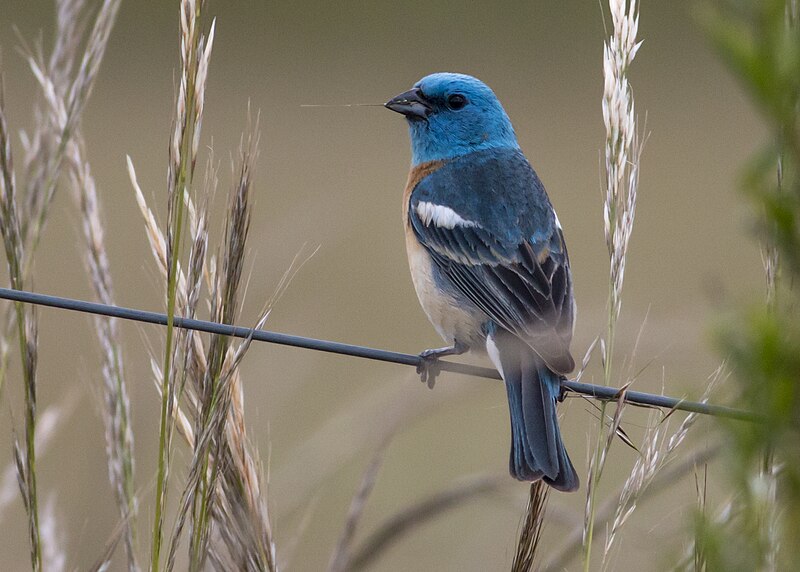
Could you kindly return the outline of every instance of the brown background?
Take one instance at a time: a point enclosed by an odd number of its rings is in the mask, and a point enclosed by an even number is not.
[[[441,343],[418,307],[406,267],[399,202],[409,160],[407,134],[401,118],[381,108],[302,108],[301,104],[383,102],[433,71],[460,71],[478,76],[493,87],[512,118],[522,146],[548,189],[564,227],[571,254],[579,310],[574,352],[579,357],[604,327],[608,264],[602,229],[600,175],[603,16],[597,2],[340,2],[210,2],[209,11],[218,17],[202,136],[222,163],[221,198],[230,184],[229,160],[245,124],[248,103],[261,112],[262,152],[256,171],[256,197],[248,269],[250,277],[242,324],[249,324],[299,250],[320,247],[276,305],[268,329],[415,353]],[[744,200],[737,191],[737,170],[763,139],[763,130],[743,94],[701,36],[689,2],[646,2],[642,10],[640,35],[645,41],[630,72],[640,119],[650,134],[642,164],[639,205],[626,278],[617,363],[638,372],[636,389],[697,397],[718,361],[710,336],[713,323],[731,305],[760,297],[763,278]],[[468,475],[507,470],[508,424],[504,390],[499,383],[444,375],[433,393],[419,384],[408,367],[256,344],[243,363],[249,430],[269,471],[271,506],[280,557],[293,570],[315,570],[325,566],[361,474],[388,424],[401,421],[361,527],[362,536],[395,511]],[[164,288],[156,275],[125,168],[125,154],[132,156],[144,191],[164,220],[167,152],[177,59],[177,4],[125,1],[83,125],[107,223],[107,241],[119,304],[161,310]],[[53,499],[71,568],[85,569],[97,558],[117,519],[104,458],[98,382],[98,351],[90,318],[52,310],[41,311],[40,402],[68,404],[71,413],[39,462],[41,496]],[[510,480],[504,493],[476,500],[429,523],[395,545],[374,568],[378,570],[484,570],[509,568],[527,488]],[[152,326],[122,325],[134,416],[142,555],[149,549],[159,404],[150,373],[148,351],[161,354],[161,332]],[[696,500],[692,475],[632,516],[612,569],[629,570],[663,566],[680,551]],[[1,0],[0,31],[8,113],[13,129],[29,125],[34,82],[15,48],[14,24],[25,38],[51,37],[52,15],[49,1]],[[68,194],[60,190],[36,261],[35,290],[82,298],[91,297],[78,242],[78,216]],[[596,423],[592,407],[580,400],[567,401],[562,429],[579,473],[586,475],[587,447]],[[7,570],[26,569],[28,553],[23,513],[18,499],[1,515],[0,561]],[[583,491],[573,495],[553,494],[542,552],[553,555],[566,531],[582,520]],[[1,401],[0,448],[9,462],[11,418],[22,419],[20,377],[14,368]],[[620,486],[636,455],[618,442],[601,488],[601,499]],[[175,501],[187,456],[181,445],[176,448],[171,501]],[[626,429],[638,444],[647,414],[630,412]],[[700,425],[684,452],[711,439],[707,425]],[[712,465],[708,481],[724,483],[724,466]],[[585,379],[600,381],[597,359]],[[710,505],[724,497],[720,488],[711,490]],[[642,340],[630,360],[639,328]]]

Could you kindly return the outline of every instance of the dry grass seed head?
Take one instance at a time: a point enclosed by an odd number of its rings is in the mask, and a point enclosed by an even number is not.
[[[624,484],[610,529],[608,531],[604,549],[604,566],[608,564],[608,558],[619,531],[636,509],[638,500],[660,471],[672,460],[674,451],[683,443],[689,431],[699,417],[698,413],[688,413],[675,432],[669,434],[669,418],[675,410],[673,409],[663,418],[655,422],[655,411],[652,415],[640,449],[641,453],[635,462],[630,474]],[[701,402],[706,403],[716,384],[727,375],[724,363],[711,374]]]
[[[528,572],[533,570],[544,522],[544,518],[546,510],[549,488],[542,480],[530,484],[529,496],[525,519],[520,533],[514,560],[512,566],[512,572]]]

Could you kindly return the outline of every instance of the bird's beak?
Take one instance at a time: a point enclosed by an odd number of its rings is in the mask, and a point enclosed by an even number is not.
[[[391,99],[384,104],[386,108],[401,114],[410,120],[423,120],[427,118],[432,109],[431,105],[424,97],[420,89],[415,87],[415,88],[400,94]]]

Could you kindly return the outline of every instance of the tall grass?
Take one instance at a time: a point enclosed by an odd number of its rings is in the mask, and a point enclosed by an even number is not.
[[[685,440],[690,430],[698,419],[698,413],[689,413],[674,432],[670,432],[669,421],[674,411],[661,418],[661,411],[652,413],[639,450],[639,454],[616,500],[612,518],[606,532],[606,537],[603,549],[602,569],[607,570],[611,564],[611,549],[618,541],[618,534],[636,509],[645,492],[651,487],[656,478],[668,464],[674,462],[677,450]],[[716,385],[726,374],[725,366],[721,366],[710,376],[702,401],[706,402]]]
[[[512,572],[526,572],[534,569],[543,528],[544,524],[549,488],[542,480],[530,484],[528,503],[523,524],[519,536],[517,547],[511,567]]]
[[[190,568],[201,569],[209,560],[216,569],[277,569],[276,556],[257,453],[247,438],[244,421],[242,387],[237,368],[249,345],[249,339],[235,347],[225,338],[213,335],[208,345],[198,333],[182,331],[175,347],[182,348],[176,361],[183,364],[176,379],[178,386],[173,405],[178,430],[192,450],[188,477],[171,537],[166,568],[171,570],[175,565],[178,547],[186,525],[190,525]],[[207,279],[211,296],[212,314],[230,323],[238,313],[237,292],[241,285],[241,271],[249,217],[250,172],[257,139],[251,137],[242,152],[238,178],[231,194],[226,225],[222,272],[217,273],[215,259],[207,260],[207,205],[197,211],[193,203],[187,202],[191,231],[191,248],[188,277],[178,270],[176,302],[183,315],[194,316],[196,312],[203,279]],[[164,234],[156,224],[131,171],[139,203],[143,213],[154,256],[163,276],[168,272]],[[260,327],[268,315],[269,303],[254,327]],[[206,178],[213,189],[215,175]],[[164,378],[153,361],[156,376]]]
[[[606,334],[601,343],[604,381],[605,385],[613,385],[613,362],[617,323],[621,310],[624,276],[629,242],[633,229],[639,180],[639,168],[642,146],[639,136],[634,101],[628,75],[630,67],[642,43],[637,38],[639,15],[636,0],[609,0],[612,29],[603,51],[604,91],[602,101],[602,111],[606,134],[604,153],[605,159],[603,216],[605,237],[610,259],[607,311],[608,311]],[[610,447],[621,421],[623,401],[619,401],[610,425],[607,419],[607,402],[600,403],[598,428],[594,450],[591,457],[587,482],[583,542],[584,546],[583,567],[586,572],[590,566],[598,488]]]
[[[124,373],[123,358],[116,319],[94,317],[99,344],[102,350],[103,414],[109,474],[123,524],[122,533],[130,572],[138,570],[134,538],[137,504],[134,480],[134,440],[131,428],[131,407]],[[80,213],[82,235],[84,242],[84,259],[91,285],[98,301],[112,306],[115,302],[114,291],[105,244],[97,187],[86,154],[86,144],[78,122],[73,135],[63,148],[67,182]],[[60,1],[57,6],[55,46],[49,64],[33,51],[29,51],[26,56],[30,66],[40,83],[50,123],[58,126],[68,106],[68,74],[80,61],[79,46],[84,24],[91,8],[82,0]],[[109,3],[103,8],[107,12],[97,21],[105,23],[94,35],[95,41],[107,40],[119,3]],[[27,145],[31,165],[38,165],[34,154],[41,149],[43,142],[39,133],[39,139]],[[98,46],[89,49],[97,54]]]
[[[257,452],[246,437],[242,387],[237,368],[250,342],[233,345],[225,337],[212,337],[207,351],[198,333],[176,333],[169,327],[161,376],[162,411],[151,568],[159,569],[172,428],[176,417],[193,449],[191,472],[183,496],[192,505],[190,567],[201,570],[209,561],[218,569],[276,570],[277,565]],[[99,301],[114,304],[113,289],[105,247],[100,200],[80,129],[80,115],[91,91],[120,2],[104,1],[89,27],[91,8],[84,0],[58,0],[53,54],[45,58],[42,46],[24,47],[23,52],[43,93],[36,109],[35,131],[22,135],[27,189],[23,200],[19,200],[5,110],[0,97],[0,220],[13,288],[24,289],[52,200],[64,174],[80,214],[85,259],[91,284]],[[170,146],[167,229],[162,233],[150,216],[147,228],[153,249],[168,284],[167,304],[170,314],[195,315],[204,281],[211,291],[213,319],[232,324],[238,317],[239,296],[249,220],[252,164],[257,154],[257,124],[243,144],[226,227],[221,272],[217,273],[216,258],[207,262],[209,197],[204,198],[199,215],[191,198],[214,25],[206,36],[201,32],[202,2],[181,1],[181,80],[177,94],[175,127]],[[108,567],[117,540],[124,539],[128,570],[138,570],[135,528],[138,502],[133,477],[134,456],[129,402],[116,323],[100,318],[95,322],[101,347],[109,475],[118,505],[121,522],[97,568]],[[42,549],[35,467],[36,395],[36,324],[34,310],[15,304],[16,314],[5,321],[18,327],[26,405],[26,446],[15,445],[15,462],[29,522],[32,568],[39,570],[45,560],[60,566],[55,545]],[[187,207],[192,242],[189,257],[189,284],[179,268]],[[180,543],[180,513],[170,542],[173,549],[167,566],[175,566],[175,549]],[[3,335],[2,373],[5,378],[8,348]],[[208,170],[208,189],[216,185],[214,168]],[[52,514],[48,513],[45,532],[54,534]],[[255,325],[260,327],[268,312],[269,304]],[[190,391],[182,393],[188,378]]]
[[[206,342],[199,333],[180,330],[166,345],[174,350],[162,366],[153,365],[167,417],[162,425],[167,463],[173,422],[189,446],[192,454],[178,512],[169,541],[165,569],[174,569],[179,548],[188,525],[189,569],[206,569],[277,570],[277,558],[257,451],[247,438],[243,413],[244,399],[238,367],[250,343],[249,339],[235,345],[225,336],[214,335]],[[188,189],[196,160],[203,94],[213,33],[213,24],[207,40],[198,42],[198,56],[185,55],[185,62],[199,57],[194,80],[193,96],[195,112],[193,132],[173,137],[171,179],[182,192],[174,192],[181,204],[171,203],[166,232],[159,227],[136,178],[132,160],[128,160],[129,173],[144,220],[150,246],[161,275],[172,287],[172,311],[186,317],[196,316],[204,287],[208,291],[212,320],[232,324],[238,320],[243,278],[242,274],[250,220],[253,163],[258,153],[257,121],[243,141],[230,197],[221,252],[209,259],[208,213],[217,183],[217,169],[209,158],[201,205],[198,209]],[[177,253],[170,243],[177,243],[183,221],[188,222],[190,247],[187,272],[183,272]],[[268,302],[253,328],[262,327],[273,301]],[[189,20],[183,20],[182,34],[189,39],[195,33]],[[188,108],[179,92],[178,115]],[[276,298],[288,282],[291,272],[279,286]],[[174,155],[188,150],[189,160]],[[158,566],[155,553],[151,567]],[[182,15],[190,14],[185,3]],[[154,552],[160,541],[154,537]],[[175,125],[182,126],[185,119],[179,119]],[[186,176],[178,174],[186,168]]]
[[[38,329],[35,310],[18,303],[14,303],[15,315],[10,319],[16,322],[24,391],[25,421],[25,444],[23,448],[14,434],[14,456],[23,503],[28,516],[28,529],[32,568],[38,572],[42,565],[42,551],[40,539],[35,440],[37,394],[36,390],[37,342]],[[5,115],[2,91],[3,87],[0,81],[0,172],[0,228],[2,232],[11,286],[15,289],[25,289],[25,282],[23,274],[24,254],[19,209],[8,125]]]
[[[42,91],[42,96],[35,109],[35,131],[29,136],[23,134],[25,183],[23,195],[18,187],[12,156],[11,137],[2,99],[2,80],[0,87],[0,220],[11,284],[14,289],[23,289],[29,285],[35,255],[62,170],[65,153],[79,127],[82,112],[91,93],[116,15],[119,1],[107,0],[96,14],[82,54],[77,51],[85,32],[83,5],[79,0],[61,0],[57,5],[57,31],[53,49],[47,61],[40,47],[37,55],[28,49],[28,61]],[[27,514],[32,568],[39,571],[42,566],[42,553],[36,466],[38,324],[35,309],[16,303],[13,314],[7,314],[4,323],[0,372],[5,376],[8,346],[4,340],[15,323],[20,351],[24,392],[25,441],[24,448],[15,440],[14,451],[23,501]]]
[[[209,221],[219,185],[219,166],[210,152],[202,181],[195,180],[215,24],[206,16],[204,0],[179,0],[180,61],[174,115],[167,156],[166,223],[162,228],[137,181],[132,158],[127,166],[156,266],[164,283],[168,323],[161,355],[151,361],[160,408],[159,443],[149,551],[150,570],[183,568],[194,570],[278,570],[280,566],[258,446],[249,439],[244,412],[244,384],[238,368],[251,342],[175,329],[172,319],[207,313],[212,320],[231,324],[245,320],[260,328],[299,265],[294,264],[255,318],[240,315],[246,280],[244,266],[252,212],[253,171],[259,148],[258,120],[250,120],[232,170],[221,241],[215,243]],[[749,18],[708,12],[707,28],[768,119],[775,139],[747,172],[746,183],[762,217],[768,304],[723,332],[722,344],[740,384],[741,405],[768,417],[765,426],[727,425],[733,495],[712,515],[704,486],[697,485],[702,507],[683,566],[698,569],[783,569],[799,560],[792,533],[800,524],[800,462],[796,451],[800,341],[794,283],[800,268],[800,136],[797,132],[800,71],[797,4],[769,0],[744,12]],[[34,130],[22,135],[22,159],[15,168],[11,133],[0,86],[0,228],[12,287],[30,288],[35,257],[57,188],[71,188],[81,227],[81,250],[96,299],[111,305],[115,300],[103,225],[102,185],[94,178],[80,124],[119,8],[119,0],[105,0],[95,9],[85,0],[56,0],[56,31],[50,53],[39,43],[22,50],[41,92],[34,108]],[[639,48],[636,0],[609,0],[612,28],[604,48],[604,231],[610,259],[607,328],[600,344],[605,384],[622,377],[614,357],[627,254],[635,217],[641,144],[628,72]],[[599,483],[616,437],[623,436],[623,398],[631,379],[624,378],[616,404],[599,404],[599,422],[591,459],[584,518],[544,569],[562,569],[580,553],[585,571],[592,567],[592,547],[600,526],[607,530],[599,568],[612,569],[622,530],[645,499],[711,458],[718,448],[675,460],[697,416],[689,414],[673,432],[668,426],[673,413],[651,416],[629,476],[618,491],[599,504]],[[37,413],[38,321],[34,309],[15,303],[0,325],[0,397],[8,370],[12,331],[20,352],[24,421],[23,439],[14,439],[14,464],[0,482],[0,512],[7,503],[15,472],[26,513],[32,570],[62,570],[68,562],[50,500],[41,509],[35,462],[53,432],[53,415],[66,415],[62,410]],[[124,545],[127,570],[138,570],[142,550],[137,541],[138,508],[145,489],[136,488],[132,414],[125,375],[125,356],[114,320],[95,319],[99,346],[108,473],[120,521],[94,569],[109,569],[117,543]],[[363,570],[375,562],[394,544],[446,510],[511,484],[506,476],[482,475],[463,480],[397,512],[360,537],[370,496],[380,485],[379,475],[391,431],[362,475],[328,564],[331,571]],[[532,570],[551,550],[541,543],[548,489],[539,482],[529,488],[511,569]],[[175,429],[186,445],[185,471],[173,471],[172,444]],[[408,420],[397,403],[393,403],[392,431]],[[179,492],[176,514],[168,513],[168,495]],[[313,487],[331,473],[330,466],[314,476]]]
[[[173,405],[176,401],[175,386],[175,369],[179,363],[174,357],[174,347],[177,280],[183,235],[185,196],[191,192],[202,122],[205,82],[213,39],[213,24],[207,40],[201,31],[203,0],[185,0],[180,3],[180,50],[181,64],[173,133],[170,146],[170,160],[168,166],[168,216],[166,252],[168,270],[166,292],[167,326],[162,370],[160,422],[155,506],[151,550],[151,570],[159,571],[169,468],[171,442],[174,423]]]

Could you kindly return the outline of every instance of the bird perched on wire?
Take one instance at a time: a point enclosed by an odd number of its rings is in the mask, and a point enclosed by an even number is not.
[[[561,227],[543,185],[519,147],[511,122],[491,88],[472,76],[440,72],[422,78],[413,88],[389,100],[384,106],[407,117],[410,132],[412,165],[404,195],[403,213],[410,270],[419,301],[439,335],[451,346],[422,352],[419,372],[432,388],[438,358],[471,350],[488,355],[503,378],[507,389],[511,423],[510,473],[523,482],[541,479],[558,490],[571,491],[578,489],[579,479],[562,442],[555,406],[561,395],[560,380],[575,367],[569,350],[575,313],[570,266]]]

